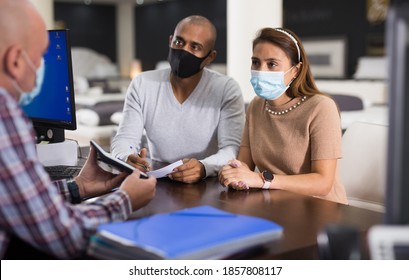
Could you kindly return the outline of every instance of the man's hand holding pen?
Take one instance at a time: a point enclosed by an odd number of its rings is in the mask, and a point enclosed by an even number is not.
[[[150,171],[151,167],[150,164],[147,159],[147,154],[148,152],[146,148],[142,148],[139,153],[133,153],[129,155],[127,159],[127,163],[133,166],[141,171],[146,172]]]

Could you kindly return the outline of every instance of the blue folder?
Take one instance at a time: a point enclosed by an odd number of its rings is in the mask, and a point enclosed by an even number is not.
[[[217,258],[274,240],[281,236],[283,228],[274,222],[256,217],[234,214],[209,206],[200,206],[169,213],[158,214],[137,220],[104,224],[99,227],[96,235],[92,238],[89,253],[98,257],[110,259],[111,258],[142,259],[202,259]]]

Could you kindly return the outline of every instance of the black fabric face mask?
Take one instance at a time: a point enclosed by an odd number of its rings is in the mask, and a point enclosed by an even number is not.
[[[199,58],[188,52],[182,49],[169,48],[168,60],[170,64],[172,73],[177,76],[181,78],[187,78],[199,72],[201,69],[200,67],[202,62],[208,57],[211,52],[204,57],[203,58]]]

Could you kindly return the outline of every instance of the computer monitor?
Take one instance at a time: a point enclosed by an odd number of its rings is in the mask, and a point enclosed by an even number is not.
[[[386,199],[386,203],[385,224],[409,224],[409,81],[408,77],[409,73],[409,1],[394,1],[389,10],[386,27],[386,46],[388,61],[388,66],[389,118],[388,153],[387,166]]]
[[[37,142],[46,141],[53,143],[63,142],[65,139],[65,129],[72,130],[76,130],[76,121],[75,104],[73,80],[71,54],[71,49],[69,32],[66,28],[61,30],[49,30],[49,46],[44,56],[45,70],[44,79],[40,93],[31,103],[23,107],[24,111],[32,121],[37,135]]]

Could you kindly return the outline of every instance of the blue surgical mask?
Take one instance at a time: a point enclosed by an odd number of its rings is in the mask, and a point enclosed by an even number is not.
[[[34,64],[27,54],[23,51],[23,56],[27,62],[29,66],[36,74],[36,84],[34,88],[29,92],[24,92],[21,88],[17,83],[18,82],[14,81],[14,85],[19,92],[20,92],[20,96],[19,103],[21,106],[25,106],[31,103],[34,99],[40,93],[44,78],[45,67],[44,64],[44,58],[42,58],[41,63],[38,69],[34,66]]]
[[[273,100],[277,99],[284,94],[289,87],[291,82],[286,86],[284,82],[284,78],[285,74],[289,72],[294,66],[285,72],[281,71],[261,71],[251,70],[251,77],[250,81],[256,94],[259,96],[268,100]]]

